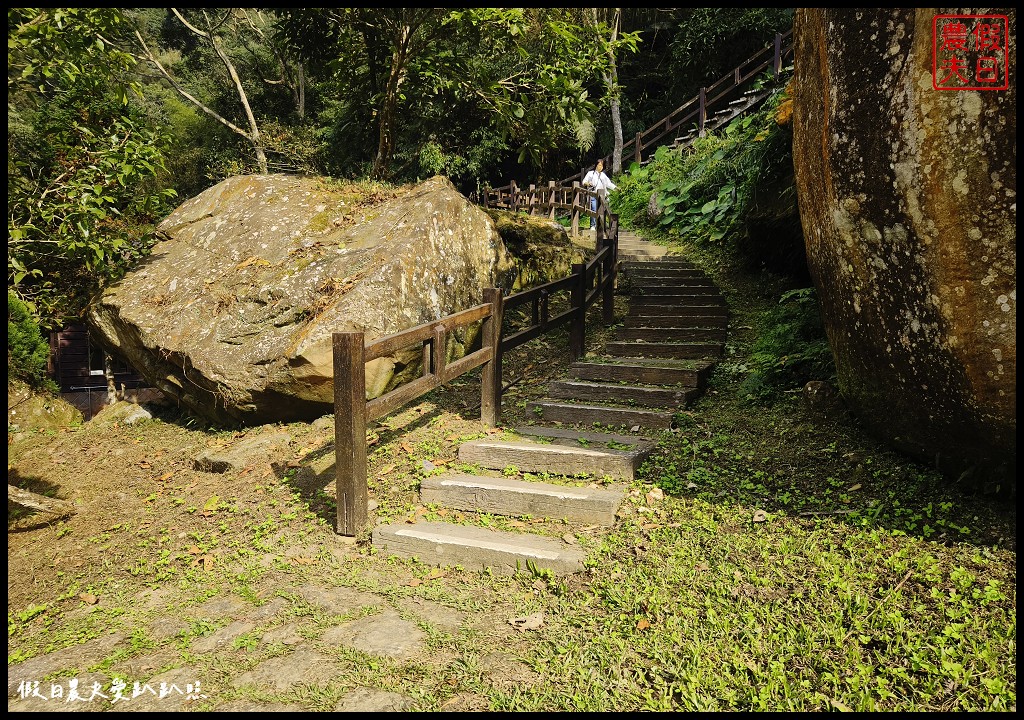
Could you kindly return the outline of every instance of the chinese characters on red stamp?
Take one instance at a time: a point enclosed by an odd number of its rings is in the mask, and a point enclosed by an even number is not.
[[[1007,15],[936,15],[933,19],[933,87],[937,90],[1005,90],[1009,88],[1008,39],[1009,26]]]

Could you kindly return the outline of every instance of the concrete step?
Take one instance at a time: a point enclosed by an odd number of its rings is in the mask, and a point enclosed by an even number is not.
[[[624,327],[616,329],[613,336],[615,340],[624,341],[666,342],[723,341],[729,336],[726,328],[702,328],[694,327],[690,328],[675,326],[677,327]]]
[[[720,293],[718,286],[711,279],[704,277],[683,277],[649,276],[640,275],[633,273],[622,273],[623,277],[630,283],[631,288],[641,291],[648,288],[675,288],[680,290],[693,288],[703,290],[709,289]]]
[[[527,571],[531,567],[548,570],[558,575],[566,575],[582,570],[585,554],[581,548],[553,538],[438,522],[418,522],[413,524],[402,523],[376,526],[372,533],[372,544],[388,555],[416,559],[432,565],[455,566],[476,570],[489,569],[496,574],[509,575]]]
[[[655,268],[666,269],[677,269],[684,270],[686,269],[697,270],[697,267],[692,263],[688,261],[679,259],[673,259],[669,256],[652,265],[650,262],[640,262],[624,261],[622,265],[623,272],[637,269],[642,270],[646,270]]]
[[[689,302],[682,304],[668,302],[668,303],[651,302],[648,298],[638,302],[633,298],[629,299],[629,316],[651,316],[656,317],[661,316],[686,318],[703,317],[701,318],[713,317],[728,318],[729,312],[727,307],[720,305],[711,305],[704,303],[697,303]]]
[[[584,474],[599,477],[609,476],[615,479],[632,480],[636,469],[650,448],[637,448],[621,450],[560,445],[549,443],[532,442],[528,440],[516,441],[477,440],[464,443],[459,448],[458,456],[461,461],[497,470],[513,467],[522,472],[538,473],[542,472],[571,476]]]
[[[626,328],[726,328],[728,324],[728,319],[721,315],[716,316],[712,315],[677,316],[665,315],[627,315],[623,320],[622,326]]]
[[[558,422],[570,425],[592,426],[596,423],[608,427],[636,427],[653,430],[664,430],[672,427],[673,413],[669,411],[564,402],[549,400],[528,402],[526,411],[535,413],[539,420],[546,422]]]
[[[615,524],[615,514],[625,495],[625,488],[602,488],[576,487],[511,478],[452,473],[424,478],[421,482],[420,493],[421,503],[432,503],[453,509],[517,517],[524,516],[558,519],[609,526]]]
[[[622,404],[633,404],[646,408],[681,408],[700,394],[696,388],[670,388],[602,382],[565,380],[548,383],[548,396],[552,398],[573,400],[581,402],[604,402]]]
[[[693,268],[680,268],[662,267],[660,263],[647,263],[646,266],[638,267],[623,268],[623,273],[631,277],[640,278],[686,278],[709,279],[707,275],[704,271]]]
[[[700,296],[721,297],[721,290],[712,283],[706,284],[673,282],[667,283],[654,283],[646,281],[633,281],[630,285],[631,295],[635,297],[654,296],[660,297],[689,296]],[[724,297],[721,302],[724,304]]]
[[[522,436],[542,437],[557,443],[563,443],[568,442],[576,446],[592,445],[606,447],[611,443],[617,446],[642,447],[654,442],[649,438],[639,435],[629,435],[580,430],[538,425],[522,425],[514,428],[515,434]]]
[[[620,341],[611,341],[606,344],[605,353],[612,356],[626,357],[678,358],[687,359],[715,358],[720,357],[723,351],[723,344],[712,342],[692,342],[688,343]]]
[[[571,364],[569,374],[581,380],[615,382],[626,382],[668,385],[676,384],[694,388],[702,386],[713,365],[706,363],[698,364],[691,361],[653,360],[641,358],[624,358],[619,362],[581,362]]]
[[[630,293],[630,304],[639,305],[725,305],[725,299],[719,291],[702,293],[670,288],[664,288],[659,292]],[[657,287],[652,289],[656,291]]]

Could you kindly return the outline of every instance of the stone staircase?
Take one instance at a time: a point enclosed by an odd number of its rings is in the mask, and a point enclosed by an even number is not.
[[[499,439],[474,440],[460,445],[459,460],[474,472],[449,472],[422,480],[421,502],[454,510],[522,518],[563,519],[571,528],[608,528],[616,523],[616,514],[641,463],[652,452],[659,433],[672,429],[675,414],[698,398],[726,340],[728,313],[722,294],[704,274],[688,262],[666,257],[664,249],[627,232],[620,233],[620,292],[629,294],[628,313],[600,355],[571,364],[567,376],[549,383],[545,397],[526,405],[536,422],[509,430]],[[376,526],[371,541],[388,554],[417,558],[426,563],[511,573],[532,568],[563,574],[581,571],[586,554],[579,545],[559,537],[438,522],[418,522]]]

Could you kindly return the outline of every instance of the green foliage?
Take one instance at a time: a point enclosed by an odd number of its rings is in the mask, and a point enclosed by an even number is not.
[[[764,329],[751,349],[746,365],[749,374],[739,387],[740,396],[749,400],[763,402],[776,399],[786,390],[801,387],[810,380],[835,380],[834,359],[826,337],[816,296],[813,287],[787,291],[781,297],[777,306],[770,311],[763,325]]]
[[[8,284],[30,301],[34,312],[49,325],[57,325],[64,317],[80,315],[91,294],[105,281],[115,277],[149,249],[146,227],[162,212],[162,202],[174,192],[160,189],[156,181],[163,164],[159,131],[131,99],[130,91],[137,88],[126,73],[133,59],[102,40],[124,21],[118,11],[102,9],[9,10],[9,51]]]
[[[768,257],[785,257],[788,264],[782,271],[799,276],[806,272],[802,241],[796,209],[791,154],[791,132],[787,126],[780,126],[775,119],[777,107],[786,97],[781,81],[775,81],[776,90],[758,112],[738,117],[721,130],[696,139],[683,151],[660,147],[649,164],[642,167],[634,163],[613,196],[612,208],[635,226],[655,228],[708,249],[726,244],[753,264],[763,264]],[[758,228],[765,223],[780,225],[795,222],[788,232],[764,233]]]
[[[26,306],[10,288],[8,294],[8,380],[21,380],[34,388],[57,392],[56,385],[47,376],[47,365],[49,353],[49,345],[44,338],[38,325]]]

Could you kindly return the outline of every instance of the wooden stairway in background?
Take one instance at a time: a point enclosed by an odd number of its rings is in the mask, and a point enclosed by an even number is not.
[[[517,427],[500,439],[473,440],[460,446],[458,459],[474,468],[474,472],[450,472],[423,479],[420,502],[454,510],[506,516],[562,520],[572,529],[591,531],[615,525],[617,512],[641,463],[653,451],[659,433],[672,429],[675,414],[702,394],[707,378],[723,351],[729,316],[723,296],[709,278],[687,261],[666,257],[664,249],[629,233],[620,233],[620,292],[629,293],[628,313],[600,354],[572,364],[566,377],[550,382],[545,397],[526,405],[536,423]],[[442,522],[418,522],[376,526],[371,541],[389,554],[419,558],[422,562],[507,573],[530,567],[565,575],[582,569],[585,554],[578,544],[562,539],[569,534],[545,535],[535,532],[514,532]]]

